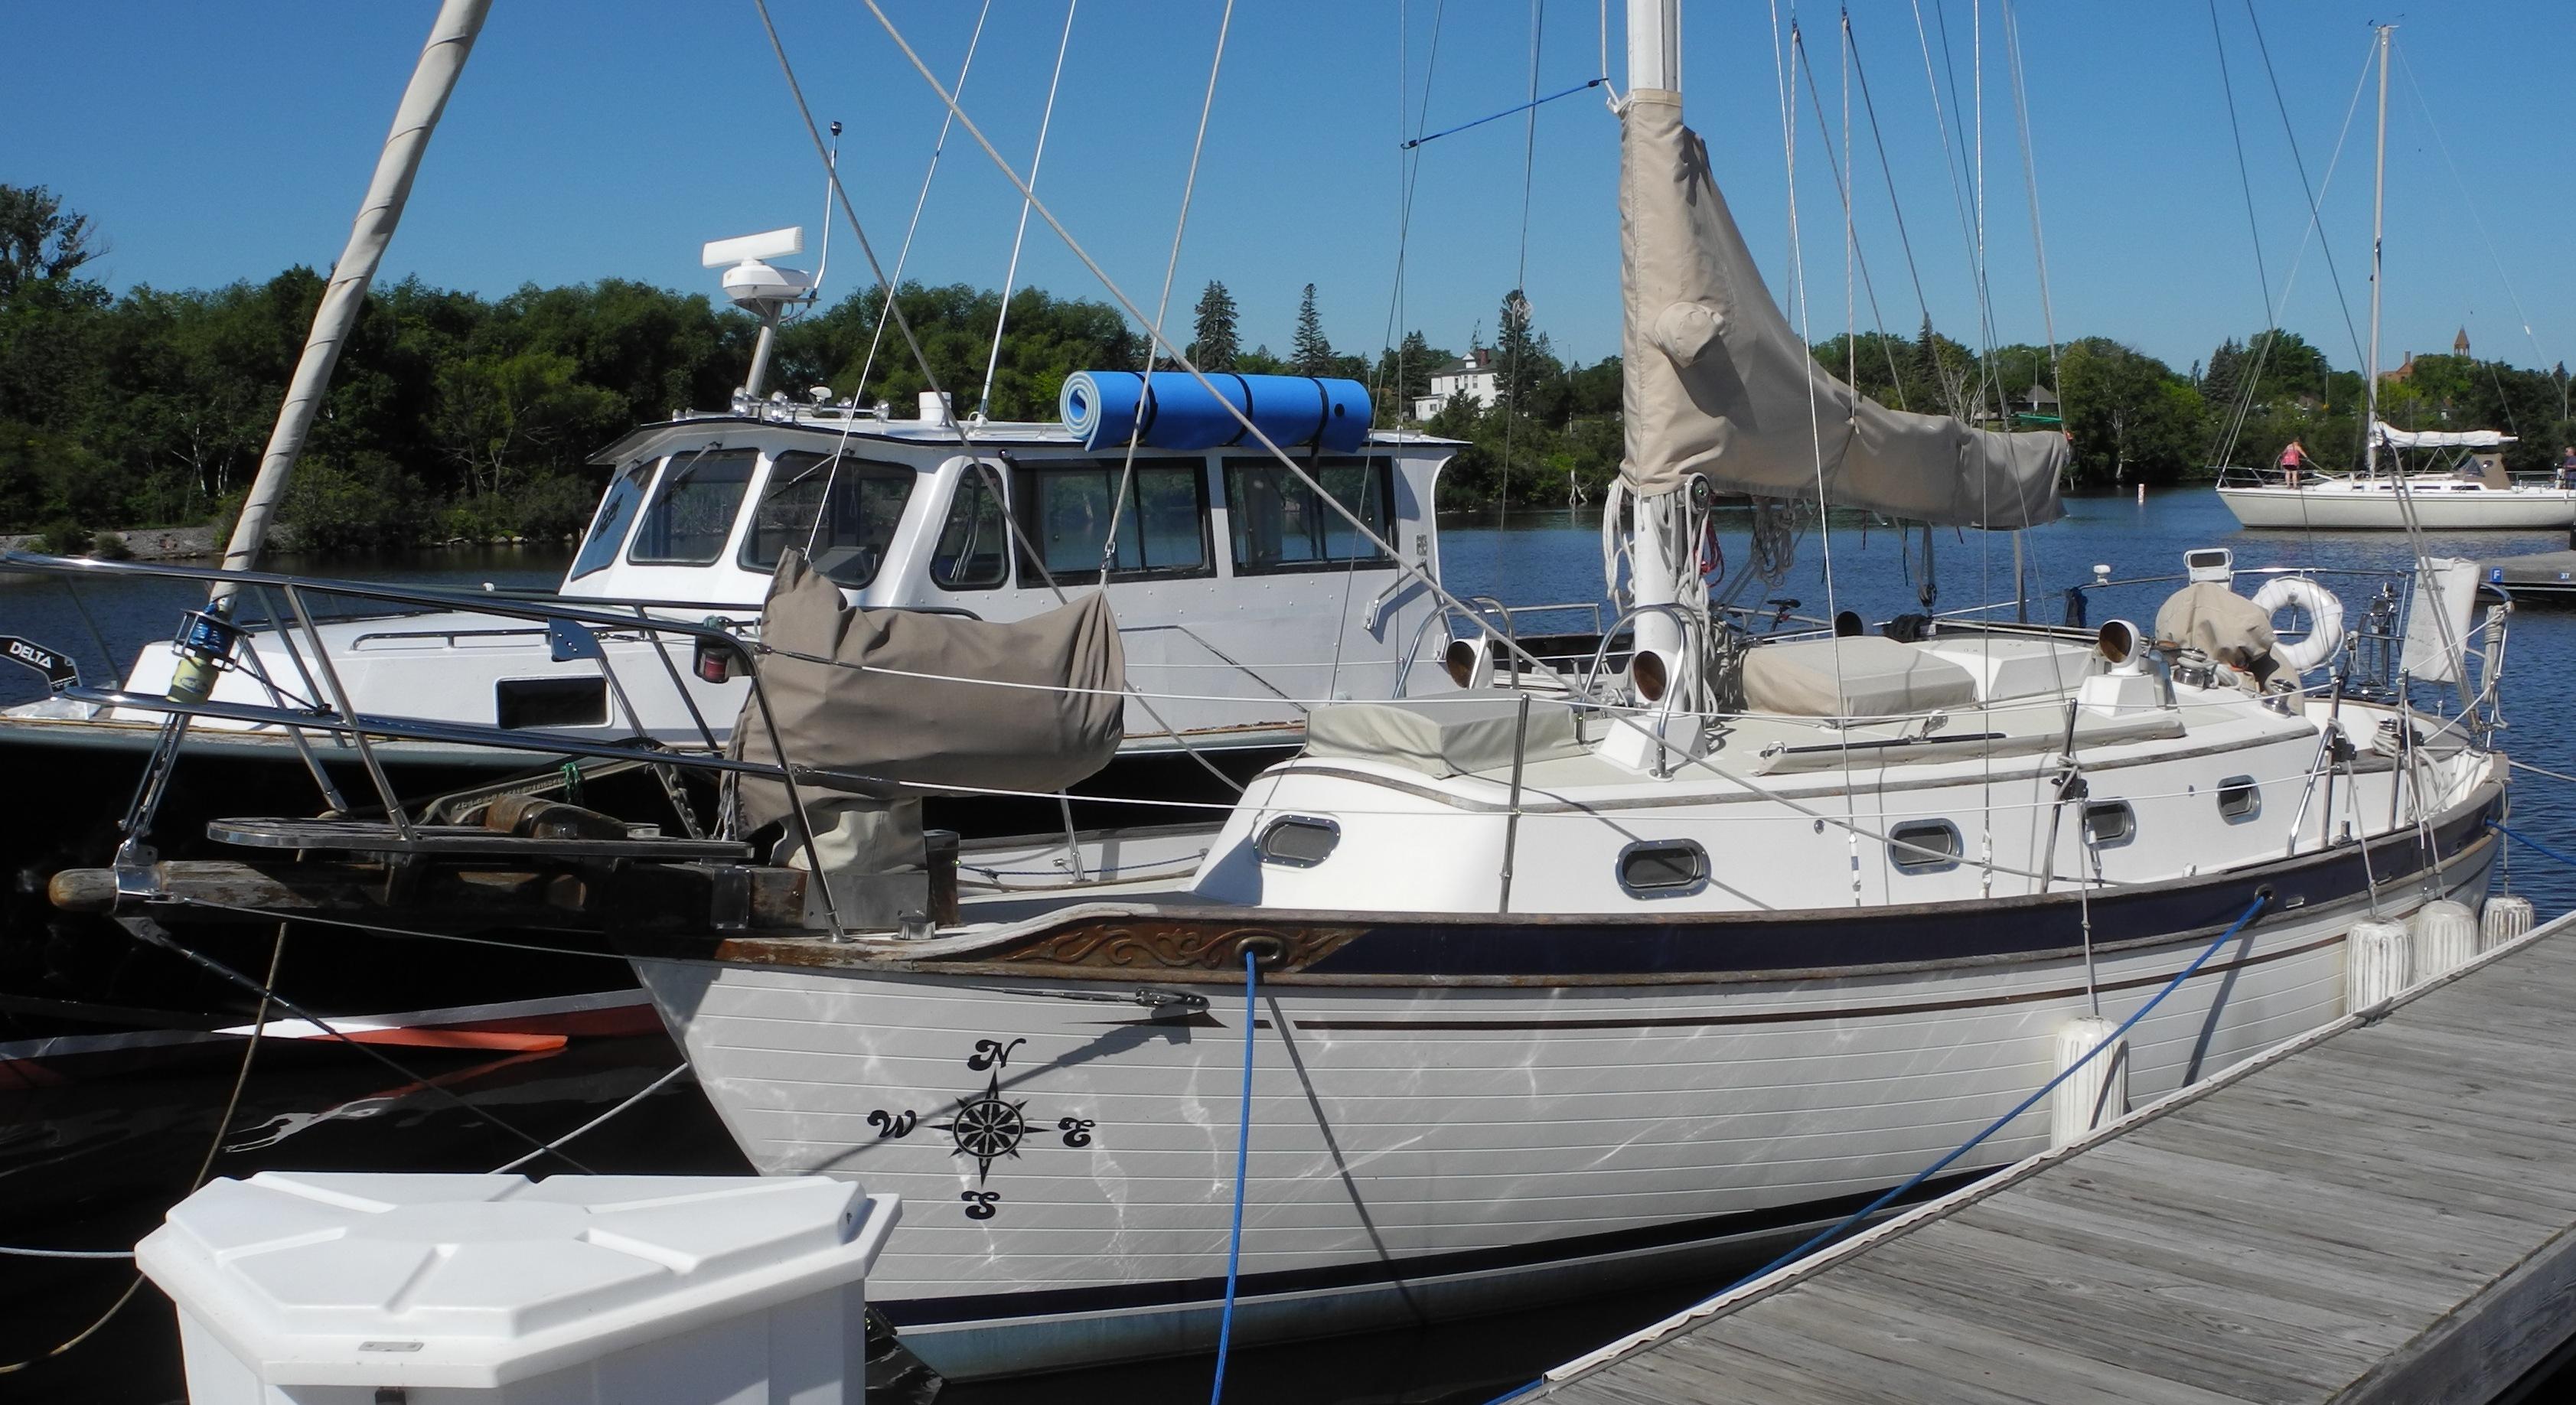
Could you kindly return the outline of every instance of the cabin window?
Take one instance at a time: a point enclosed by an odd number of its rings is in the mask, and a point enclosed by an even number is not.
[[[1255,574],[1317,569],[1388,560],[1339,513],[1322,504],[1312,489],[1287,467],[1272,460],[1233,459],[1224,464],[1233,556],[1238,574]],[[1387,539],[1395,515],[1392,463],[1383,457],[1323,458],[1306,471],[1380,539]]]
[[[2246,775],[2222,780],[2217,793],[2217,803],[2219,814],[2230,823],[2240,823],[2255,818],[2259,813],[2261,806],[2260,790],[2254,778]]]
[[[674,462],[642,518],[627,557],[634,564],[703,565],[713,564],[721,555],[748,488],[757,455],[748,449],[700,453]]]
[[[653,475],[657,461],[646,460],[629,466],[612,481],[567,577],[574,580],[593,573],[612,564]]]
[[[1288,867],[1305,868],[1316,866],[1325,860],[1335,848],[1340,837],[1338,825],[1328,819],[1291,816],[1274,820],[1264,829],[1256,846],[1263,861]]]
[[[1711,874],[1705,849],[1693,840],[1633,842],[1619,853],[1616,871],[1620,886],[1631,895],[1640,898],[1689,895],[1705,887]]]
[[[899,465],[800,451],[777,454],[737,559],[746,570],[773,572],[786,548],[804,549],[815,569],[841,587],[864,588],[876,578],[918,474]]]
[[[1008,541],[1010,530],[998,492],[999,472],[985,465],[969,463],[960,477],[930,565],[929,575],[936,586],[953,591],[992,589],[1008,584]]]
[[[2128,843],[2135,836],[2136,824],[2133,810],[2126,801],[2107,801],[2088,804],[2083,811],[2083,826],[2086,843],[2095,848],[2114,847]]]
[[[1946,821],[1913,821],[1895,826],[1889,833],[1889,862],[1900,872],[1914,874],[1944,872],[1957,868],[1964,851],[1962,836],[1956,826]]]
[[[503,729],[542,728],[603,725],[609,720],[605,678],[598,675],[566,677],[503,679],[495,682],[496,724]]]
[[[1199,460],[1137,460],[1125,500],[1118,505],[1115,555],[1109,566],[1111,580],[1213,575],[1203,468]],[[1097,578],[1112,519],[1111,503],[1126,472],[1124,460],[1023,466],[1017,483],[1017,506],[1023,531],[1040,556],[1045,572],[1058,578]]]

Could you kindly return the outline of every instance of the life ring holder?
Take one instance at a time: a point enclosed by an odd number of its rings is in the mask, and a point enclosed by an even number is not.
[[[2302,674],[2328,661],[2341,647],[2345,638],[2344,609],[2338,596],[2312,579],[2294,576],[2274,577],[2251,597],[2251,603],[2268,618],[2282,609],[2293,606],[2306,610],[2314,623],[2308,635],[2302,640],[2275,643],[2272,650],[2274,657],[2293,674]]]

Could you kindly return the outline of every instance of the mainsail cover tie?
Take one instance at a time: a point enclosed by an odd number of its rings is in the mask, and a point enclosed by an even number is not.
[[[1104,592],[1092,592],[1045,614],[1006,623],[923,612],[857,609],[792,547],[782,555],[762,616],[760,682],[793,765],[875,779],[832,786],[885,799],[920,797],[905,785],[1052,791],[1084,779],[1108,764],[1123,738],[1123,648]],[[756,696],[748,697],[733,732],[736,755],[762,764],[777,762]],[[754,827],[789,816],[783,785],[747,776],[740,786],[745,819]]]
[[[1678,93],[1640,88],[1630,94],[1623,113],[1622,221],[1626,446],[1622,477],[1643,498],[1672,493],[1696,472],[1723,489],[1773,498],[1815,499],[1820,456],[1827,502],[1929,523],[2009,530],[2054,520],[2062,514],[2057,487],[2070,455],[2059,432],[2006,434],[1973,429],[1953,418],[1893,411],[1860,396],[1818,365],[1777,308],[1711,175],[1703,139],[1682,124]]]

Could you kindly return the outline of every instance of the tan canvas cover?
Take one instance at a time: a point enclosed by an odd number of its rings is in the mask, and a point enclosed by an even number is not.
[[[1704,142],[1681,122],[1677,93],[1641,88],[1630,94],[1624,114],[1622,194],[1624,410],[1627,430],[1623,477],[1642,497],[1671,493],[1697,472],[1723,488],[1772,498],[1815,499],[1820,449],[1826,500],[1902,518],[1949,525],[2016,529],[2061,516],[2057,485],[2070,453],[2059,432],[2002,434],[1971,429],[1954,419],[1889,410],[1856,394],[1818,366],[1777,308],[1711,175]]]
[[[1976,679],[1967,670],[1918,647],[1881,636],[1853,636],[1837,639],[1757,646],[1744,654],[1741,679],[1747,711],[1818,717],[1886,717],[1968,705],[1977,701]]]
[[[1317,708],[1309,718],[1306,751],[1311,756],[1368,759],[1401,764],[1436,777],[1509,769],[1518,739],[1528,762],[1582,754],[1572,708],[1557,700],[1535,700],[1530,703],[1525,738],[1521,730],[1521,694],[1497,689],[1436,696],[1411,702],[1344,703]]]
[[[1007,624],[900,610],[863,610],[846,604],[837,585],[812,570],[800,550],[784,553],[762,614],[760,677],[790,764],[889,781],[1053,792],[1093,774],[1111,759],[1123,739],[1123,652],[1113,615],[1103,594],[1095,591],[1045,614]],[[777,761],[755,697],[747,696],[733,733],[735,754],[763,764]],[[789,810],[782,785],[746,778],[740,789],[746,820],[755,827],[786,817]],[[848,782],[837,788],[887,798],[921,795],[890,784]],[[904,672],[859,672],[858,665]]]
[[[2198,582],[2176,592],[2160,607],[2155,622],[2155,637],[2194,648],[2220,662],[2268,676],[2272,669],[2271,651],[2277,638],[2269,617],[2249,600],[2219,582]]]

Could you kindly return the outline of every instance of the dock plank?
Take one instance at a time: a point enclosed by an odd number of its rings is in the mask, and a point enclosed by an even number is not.
[[[2362,1021],[2349,1021],[2292,1053],[2237,1068],[2061,1157],[2030,1163],[1815,1265],[1781,1276],[1701,1317],[1548,1384],[1542,1398],[1607,1405],[1917,1401],[1953,1405],[2210,1405],[2243,1400],[2293,1405],[2491,1398],[2576,1331],[2576,915]]]

